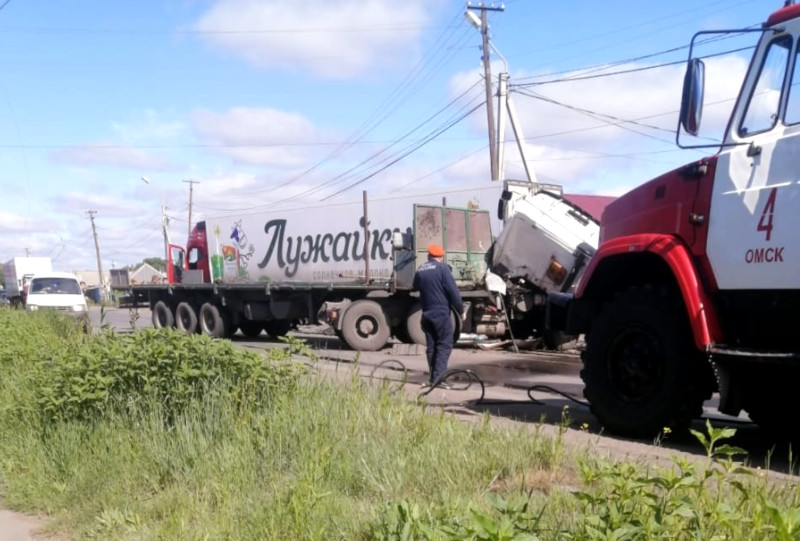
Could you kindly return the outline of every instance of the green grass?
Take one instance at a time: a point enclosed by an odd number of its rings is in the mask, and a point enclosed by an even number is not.
[[[0,380],[0,485],[5,503],[17,509],[47,513],[52,519],[51,527],[79,539],[229,539],[233,540],[268,539],[487,539],[797,539],[800,516],[796,486],[772,483],[732,462],[738,450],[723,446],[730,433],[709,428],[704,437],[709,459],[698,464],[677,460],[671,468],[649,468],[641,464],[613,463],[565,447],[560,431],[541,431],[537,426],[508,430],[494,428],[487,417],[468,424],[357,379],[339,383],[289,367],[289,351],[302,352],[302,344],[293,341],[287,351],[267,357],[230,348],[226,342],[152,331],[131,336],[86,336],[63,321],[0,309],[0,368],[6,376]],[[53,407],[57,395],[81,407]],[[50,388],[41,383],[50,369]],[[215,368],[198,372],[203,362]]]

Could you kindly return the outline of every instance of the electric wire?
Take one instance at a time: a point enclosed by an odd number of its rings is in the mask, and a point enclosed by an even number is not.
[[[638,40],[645,36],[642,35],[637,35],[625,40],[606,44],[601,47],[592,47],[592,52],[594,52],[625,43]],[[695,44],[696,46],[703,43],[713,42],[718,40],[729,39],[734,36],[731,34],[724,35],[707,38]],[[647,37],[651,36],[655,33],[679,26],[686,23],[680,23],[671,25],[663,26],[656,30],[648,32]],[[577,54],[559,59],[560,62],[570,59],[583,56],[586,54]],[[686,49],[690,45],[686,45],[681,47],[675,48],[662,53],[655,53],[658,54],[664,54],[682,49]],[[760,26],[760,24],[749,25],[748,29]],[[738,5],[752,2],[753,0],[745,0]],[[725,3],[729,6],[728,9],[733,6],[729,3]]]
[[[420,177],[414,179],[393,189],[388,193],[395,193],[430,177],[455,165],[464,160],[484,151],[488,148],[488,144],[483,146],[457,158],[438,168]]]
[[[666,67],[677,65],[686,64],[686,60],[680,60],[669,62],[634,68],[607,73],[600,73],[584,75],[578,75],[571,77],[526,83],[509,83],[509,91],[513,88],[523,88],[551,84],[589,80],[641,72]],[[716,57],[723,56],[754,49],[754,45],[696,57],[706,59]]]
[[[442,124],[429,133],[421,139],[416,141],[411,141],[404,147],[370,165],[370,167],[377,168],[386,163],[395,160],[399,156],[404,157],[429,143],[454,125],[462,120],[476,109],[483,107],[484,99],[481,97],[476,97],[469,103],[464,105]],[[337,180],[334,184],[339,185],[356,176],[357,172],[351,169],[347,174],[336,176]],[[388,149],[383,149],[372,157],[377,158]],[[405,141],[408,137],[398,140],[396,144]],[[323,201],[331,196],[326,196]],[[387,168],[381,168],[379,172]]]
[[[379,151],[374,153],[344,172],[334,177],[301,192],[269,203],[249,207],[226,210],[245,211],[274,206],[304,198],[317,192],[340,181],[347,179],[347,175],[378,157],[394,146],[399,144],[446,111],[463,98],[481,83],[477,82],[425,120],[389,145]],[[431,138],[430,133],[423,137],[414,145],[416,149],[430,141]],[[441,127],[436,129],[441,133],[446,130],[441,131]],[[445,125],[451,127],[452,121]]]
[[[327,155],[302,172],[287,179],[262,191],[272,191],[286,186],[306,176],[332,160],[340,156],[359,142],[390,116],[412,95],[413,91],[427,81],[433,70],[428,69],[429,74],[427,78],[412,87],[412,82],[424,71],[419,67],[426,64],[427,57],[434,58],[448,48],[438,44],[450,33],[444,31],[436,39],[433,46],[429,48],[426,54],[410,71],[392,92],[378,107],[348,138],[348,142],[338,146]],[[401,94],[404,88],[408,88],[405,99]]]
[[[474,107],[449,124],[440,129],[424,141],[390,162],[385,166],[370,174],[323,198],[322,201],[326,201],[354,187],[363,183],[372,178],[389,167],[399,162],[415,152],[437,137],[457,124],[461,121],[469,116],[477,110],[481,108],[483,104],[479,104]]]
[[[734,4],[728,0],[718,0],[717,2],[692,8],[686,8],[682,9],[678,12],[646,21],[637,23],[598,34],[588,36],[567,42],[555,43],[548,46],[535,49],[523,53],[511,54],[508,58],[515,58],[554,49],[561,49],[567,45],[574,45],[585,42],[597,42],[598,39],[615,34],[624,32],[629,34],[631,29],[640,29],[646,26],[656,23],[662,23],[666,20],[678,17],[716,5],[720,4],[724,4],[726,10],[755,1],[756,0],[744,0],[738,4]],[[675,25],[658,28],[654,31],[650,31],[648,35],[672,28],[677,25]],[[610,45],[618,45],[619,43],[610,43]],[[696,19],[693,15],[692,22]],[[579,55],[573,55],[573,58]]]

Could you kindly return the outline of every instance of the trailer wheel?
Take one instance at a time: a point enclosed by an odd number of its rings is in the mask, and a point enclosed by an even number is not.
[[[342,334],[345,342],[350,348],[360,351],[376,351],[382,348],[388,340],[390,335],[390,329],[388,323],[381,307],[378,303],[368,300],[360,300],[351,304],[344,313],[342,324]]]
[[[252,338],[259,336],[264,328],[263,323],[256,321],[248,320],[244,320],[240,322],[239,328],[244,336]]]
[[[584,366],[581,375],[585,385],[584,394],[590,404],[591,409],[603,426],[611,432],[638,437],[654,437],[665,427],[677,429],[685,428],[691,420],[701,414],[703,402],[711,396],[714,384],[713,373],[709,364],[695,347],[683,306],[673,300],[677,294],[665,288],[657,292],[649,288],[631,288],[616,297],[594,321],[583,356]]]
[[[216,338],[221,338],[229,336],[230,328],[230,322],[225,311],[216,305],[211,303],[204,303],[201,307],[199,315],[200,325],[203,334]]]
[[[418,344],[424,346],[426,345],[426,339],[424,331],[422,329],[422,310],[418,303],[411,308],[407,317],[405,330],[411,343]],[[461,332],[461,327],[462,323],[460,317],[456,315],[451,309],[451,322],[453,326],[454,334],[454,343],[458,340]]]
[[[193,306],[187,302],[180,302],[176,308],[175,313],[175,324],[177,328],[187,334],[193,334],[197,332],[198,328],[198,316]]]
[[[175,323],[174,316],[171,310],[165,301],[157,301],[153,307],[152,312],[152,324],[155,329],[169,328],[174,327]]]
[[[291,321],[287,320],[272,320],[265,323],[264,328],[268,335],[275,338],[279,337],[284,336],[291,330],[292,326]]]

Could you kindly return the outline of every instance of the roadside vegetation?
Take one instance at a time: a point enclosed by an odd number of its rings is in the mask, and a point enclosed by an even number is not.
[[[706,460],[675,459],[670,468],[600,460],[587,449],[566,448],[563,435],[569,423],[567,413],[558,431],[535,426],[511,430],[492,427],[487,416],[477,423],[463,423],[444,413],[394,395],[388,386],[374,385],[355,376],[345,384],[321,377],[310,366],[313,355],[300,340],[286,339],[287,347],[263,353],[236,349],[228,342],[151,329],[128,334],[86,335],[70,321],[51,315],[0,309],[0,490],[6,506],[51,516],[51,528],[76,539],[387,540],[495,540],[800,539],[800,493],[794,483],[771,480],[763,471],[744,469],[735,460],[741,451],[724,444],[733,431],[709,427],[696,435],[708,450]]]

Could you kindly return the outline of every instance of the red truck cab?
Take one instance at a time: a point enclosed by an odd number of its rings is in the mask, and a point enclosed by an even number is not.
[[[732,30],[761,34],[721,144],[714,145],[717,154],[664,174],[634,189],[607,206],[601,219],[600,244],[573,295],[553,295],[548,301],[550,328],[587,337],[581,373],[592,411],[608,430],[626,434],[653,436],[665,427],[684,427],[702,412],[703,402],[719,390],[721,412],[737,416],[743,408],[760,427],[779,434],[776,411],[796,409],[793,386],[800,373],[800,341],[796,337],[797,308],[800,295],[800,164],[800,5],[788,5],[773,13],[761,29]],[[698,135],[702,114],[705,69],[703,61],[693,57],[691,48],[684,84],[677,143],[684,148],[708,148],[710,144],[682,145],[681,136]]]
[[[202,270],[202,279],[204,283],[211,283],[211,277],[209,263],[206,227],[205,221],[202,221],[197,223],[191,231],[187,244],[187,255],[186,259],[187,263],[187,269],[192,270]]]

